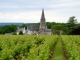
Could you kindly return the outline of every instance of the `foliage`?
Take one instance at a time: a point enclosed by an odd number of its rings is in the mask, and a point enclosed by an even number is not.
[[[24,35],[25,36],[19,35],[14,36],[16,35],[7,36],[5,35],[0,35],[0,60],[48,60],[50,56],[50,51],[55,44],[54,53],[52,57],[54,59],[58,59],[62,60],[61,59],[63,60],[64,56],[63,55],[62,46],[66,47],[65,48],[67,53],[69,53],[66,55],[69,55],[69,60],[79,60],[80,58],[80,53],[79,55],[80,49],[80,37],[78,36],[68,36],[64,35],[66,36],[61,36],[61,37],[56,35],[52,36],[54,35],[46,36],[46,37],[42,35],[43,36],[38,35],[40,36],[32,35],[33,36],[27,35],[28,36]],[[62,42],[63,42],[64,45],[62,45],[61,41]],[[39,44],[37,47],[37,43]],[[56,41],[57,43],[55,46]]]
[[[70,34],[75,35],[80,35],[80,27],[79,27],[77,28],[76,28],[70,32]]]
[[[67,36],[62,36],[62,40],[64,44],[64,46],[66,49],[68,53],[70,58],[68,59],[71,60],[79,60],[80,58],[80,53],[79,55],[80,50],[79,52],[80,48],[79,50],[78,46],[79,48],[78,43],[74,42],[76,41],[80,41],[79,40],[80,38],[77,36]],[[77,40],[76,39],[76,37],[77,37]]]
[[[27,28],[27,24],[21,24],[23,25],[19,27],[23,27],[24,29],[24,26],[26,30]]]
[[[23,32],[21,31],[20,30],[19,35],[23,35]]]
[[[75,19],[75,16],[73,16],[69,18],[68,23],[70,27],[76,26],[74,25],[77,23],[77,19]]]
[[[73,17],[70,17],[67,23],[67,26],[69,30],[68,31],[70,35],[71,33],[77,26],[77,19],[75,19],[75,16],[71,16]]]
[[[52,30],[64,30],[64,26],[62,25],[54,25],[50,28],[52,28]]]
[[[31,60],[36,60],[34,59],[39,60],[47,60],[49,58],[50,52],[49,53],[50,49],[51,48],[53,48],[51,47],[55,44],[57,37],[57,36],[52,37],[54,36],[47,36],[47,38],[44,37],[46,36],[35,36],[37,35],[33,36],[35,35],[31,36],[27,36],[23,35],[25,36],[17,35],[16,36],[14,35],[10,36],[2,35],[0,37],[1,41],[0,39],[0,60],[20,60],[18,59],[23,60],[21,59],[28,60],[26,59]],[[38,38],[38,42],[40,39],[40,43],[38,47],[37,44],[34,43],[37,41]],[[43,44],[41,42],[42,40]]]
[[[17,26],[18,25],[12,25],[14,24],[10,25],[6,25],[2,27],[0,31],[1,31],[0,34],[8,33],[15,32],[16,32]]]
[[[60,31],[63,31],[66,35],[68,28],[62,25],[52,25],[51,28],[54,32],[53,31],[53,35],[55,31],[55,33],[59,34]]]

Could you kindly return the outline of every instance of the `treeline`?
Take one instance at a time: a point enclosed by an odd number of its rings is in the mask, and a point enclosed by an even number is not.
[[[59,23],[51,22],[47,22],[47,26],[49,29],[56,30],[60,30],[64,32],[64,34],[73,34],[72,31],[78,28],[79,30],[80,28],[80,24],[76,24],[73,26],[71,25],[70,27],[69,23]],[[79,31],[78,30],[78,32],[79,32]]]
[[[75,16],[71,16],[73,17],[70,17],[68,21],[66,23],[62,23],[50,22],[46,22],[47,26],[48,29],[52,29],[52,31],[56,30],[54,31],[59,30],[63,31],[63,34],[67,34],[72,35],[72,34],[76,35],[80,35],[79,30],[80,32],[80,25],[77,21],[77,19],[75,19]],[[25,27],[27,30],[27,24],[22,24],[21,26],[15,25],[11,24],[13,25],[7,25],[0,27],[0,34],[11,33],[12,32],[16,32],[18,26],[19,27]],[[36,25],[40,25],[40,23],[33,23],[33,25],[36,24]]]
[[[78,33],[80,29],[80,24],[77,22],[77,19],[75,19],[75,16],[70,17],[69,20],[67,21],[67,23],[55,23],[55,22],[47,22],[47,26],[49,29],[52,29],[52,30],[62,30],[64,32],[64,34],[69,34],[69,35],[72,35],[73,34],[73,35],[76,35],[77,34],[77,35],[80,35],[80,33]],[[77,31],[77,33],[72,33]],[[76,29],[77,29],[77,30]],[[75,30],[76,30],[76,31]]]
[[[25,27],[26,30],[27,28],[27,24],[23,24],[20,26],[21,25],[17,25],[11,24],[13,25],[6,25],[1,27],[0,30],[0,34],[11,33],[11,32],[15,33],[17,29],[17,27]]]
[[[0,30],[0,34],[11,33],[12,32],[16,32],[17,26],[18,25],[12,25],[14,24],[10,25],[7,25],[3,26]]]

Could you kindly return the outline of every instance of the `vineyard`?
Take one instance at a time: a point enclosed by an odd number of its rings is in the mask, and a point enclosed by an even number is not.
[[[22,35],[24,36],[20,35],[14,35],[8,36],[4,35],[0,35],[0,60],[80,60],[80,36],[75,36],[69,35],[71,36],[65,35],[60,36],[56,35],[50,35],[48,36],[49,35],[44,36],[44,35],[39,36],[38,34],[38,36],[34,35]]]

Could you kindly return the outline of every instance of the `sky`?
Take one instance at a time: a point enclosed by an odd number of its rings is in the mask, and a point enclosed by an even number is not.
[[[10,23],[12,22],[19,23],[17,22],[22,23],[35,23],[40,22],[41,15],[42,11],[42,9],[44,9],[45,19],[46,17],[46,22],[53,22],[66,23],[69,19],[69,17],[74,16],[75,16],[78,22],[80,23],[80,0],[0,0],[0,23],[2,23],[9,22],[7,23],[11,22]]]

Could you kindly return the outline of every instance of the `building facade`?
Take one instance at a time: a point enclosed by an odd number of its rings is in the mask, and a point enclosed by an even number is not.
[[[19,34],[20,32],[21,30],[24,35],[26,33],[26,29],[25,28],[21,28],[17,27],[17,32],[15,33]]]

